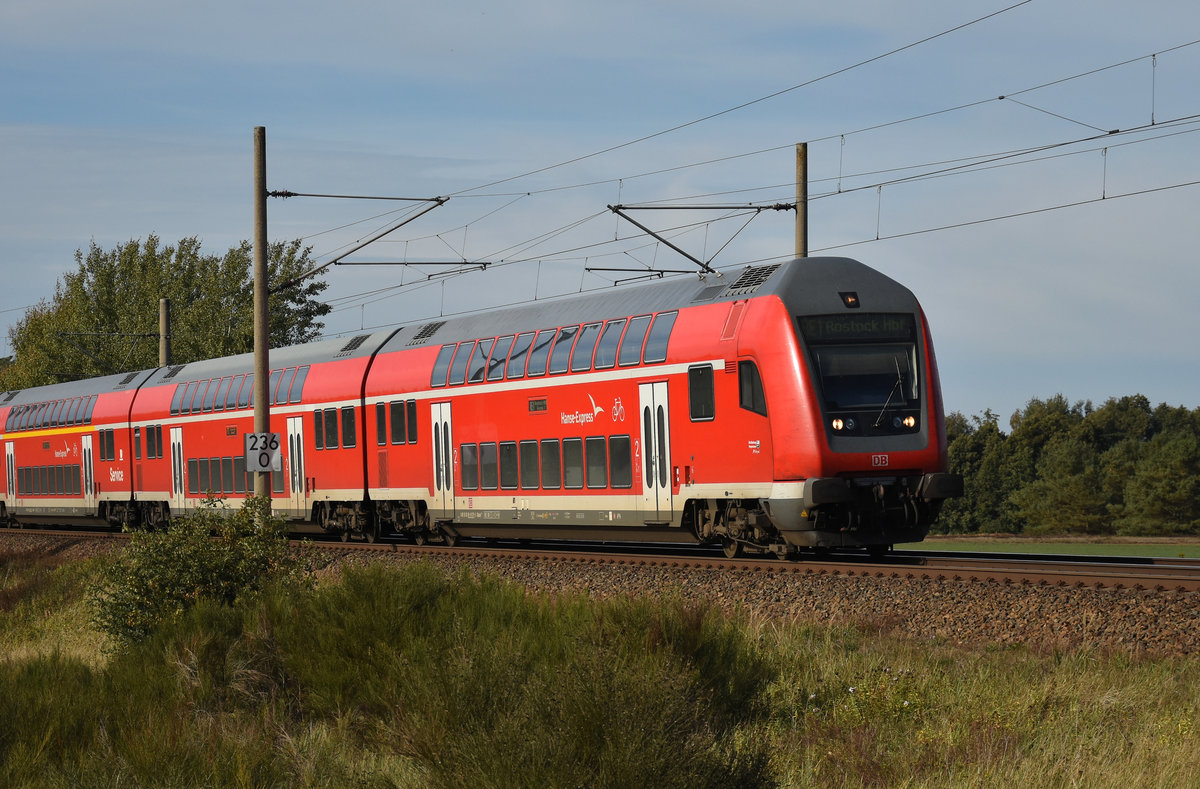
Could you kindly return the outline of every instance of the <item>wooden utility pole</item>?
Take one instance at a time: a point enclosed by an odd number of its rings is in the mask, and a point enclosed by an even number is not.
[[[170,326],[170,300],[162,297],[159,304],[159,367],[166,367],[171,365]]]
[[[259,434],[270,433],[269,394],[270,369],[269,362],[268,300],[267,275],[267,235],[266,136],[265,127],[254,127],[254,168],[253,187],[254,221],[254,328],[254,367],[255,371],[254,400],[254,431]],[[255,496],[271,496],[271,471],[259,471],[255,478]]]
[[[796,210],[795,251],[796,257],[801,258],[807,257],[808,253],[807,180],[807,143],[797,143],[796,148]]]

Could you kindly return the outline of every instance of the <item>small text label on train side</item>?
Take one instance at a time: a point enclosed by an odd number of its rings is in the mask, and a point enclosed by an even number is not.
[[[871,460],[873,467],[887,467],[889,464],[889,456],[885,454],[873,454]]]

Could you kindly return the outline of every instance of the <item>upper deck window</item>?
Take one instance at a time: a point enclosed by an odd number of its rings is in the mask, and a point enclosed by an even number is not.
[[[643,343],[651,321],[651,316],[644,315],[631,318],[627,329],[621,341],[619,351],[619,366],[637,365],[641,359]]]
[[[526,332],[518,335],[514,341],[508,357],[505,374],[509,380],[523,378],[525,374],[525,366],[526,358],[534,336],[534,332]]]
[[[592,356],[599,336],[601,324],[596,323],[584,325],[572,354],[570,368],[572,372],[581,372],[590,370],[592,366]]]
[[[513,335],[507,335],[497,339],[487,366],[486,381],[498,381],[504,378],[509,353],[513,343]]]
[[[531,349],[526,371],[526,375],[531,377],[545,375],[551,344],[556,334],[557,329],[546,329],[539,331]]]
[[[448,372],[455,347],[454,343],[442,346],[435,361],[431,378],[431,386],[436,387],[441,387],[446,385]]]
[[[468,341],[459,344],[450,368],[450,373],[448,381],[451,385],[465,383],[467,367],[471,354],[476,344],[475,341]]]
[[[595,369],[607,369],[616,366],[618,345],[627,319],[610,320],[605,326],[595,351],[594,362]]]
[[[490,339],[479,340],[471,355],[467,370],[467,382],[479,382],[484,380],[486,365],[494,340]]]
[[[648,335],[643,353],[643,363],[649,363],[663,362],[666,358],[668,341],[677,315],[677,312],[659,313],[655,318]]]
[[[562,328],[555,342],[550,358],[549,373],[554,374],[564,373],[568,370],[571,351],[577,334],[579,330],[579,326],[569,326]]]

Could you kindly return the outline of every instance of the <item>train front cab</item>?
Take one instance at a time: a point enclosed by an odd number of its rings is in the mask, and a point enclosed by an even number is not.
[[[789,545],[800,547],[882,547],[923,539],[946,498],[962,496],[962,477],[948,473],[942,398],[933,346],[925,317],[912,294],[897,283],[863,266],[779,304],[791,329],[786,335],[787,355],[793,357],[798,402],[790,403],[786,418],[773,414],[776,427],[791,432],[791,440],[777,441],[776,483],[782,494],[762,502],[764,512]]]

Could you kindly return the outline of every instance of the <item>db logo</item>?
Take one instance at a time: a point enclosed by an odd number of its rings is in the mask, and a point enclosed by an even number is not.
[[[885,454],[876,454],[871,456],[871,462],[873,467],[887,467],[889,464],[889,456]]]

